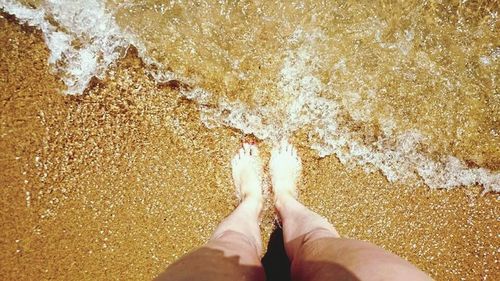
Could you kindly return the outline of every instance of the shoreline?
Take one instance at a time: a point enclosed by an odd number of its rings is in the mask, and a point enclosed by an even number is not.
[[[176,258],[205,241],[220,220],[231,211],[235,203],[230,176],[229,161],[245,136],[237,130],[226,128],[206,129],[200,121],[198,108],[168,87],[158,87],[144,73],[140,60],[131,53],[119,62],[111,75],[87,90],[83,96],[69,97],[58,94],[62,84],[51,72],[47,64],[48,52],[39,31],[22,27],[8,19],[0,18],[2,28],[1,43],[5,46],[3,76],[9,78],[0,80],[2,108],[0,135],[1,152],[0,179],[3,184],[0,221],[2,225],[1,238],[0,276],[4,279],[151,279]],[[434,190],[424,187],[413,188],[400,184],[390,184],[380,173],[366,174],[361,168],[347,169],[333,156],[320,159],[306,145],[306,134],[299,131],[293,139],[303,160],[304,174],[299,194],[305,204],[332,221],[342,235],[373,242],[408,259],[438,280],[475,279],[488,275],[487,280],[499,279],[495,261],[499,206],[496,194],[479,195],[481,188],[472,187],[449,190]],[[265,245],[269,237],[274,216],[268,203],[262,225]],[[269,147],[263,147],[263,159],[268,160]]]

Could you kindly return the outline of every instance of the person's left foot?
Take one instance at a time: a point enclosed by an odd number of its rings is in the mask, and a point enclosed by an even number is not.
[[[239,200],[248,199],[254,199],[260,202],[262,201],[262,180],[263,168],[257,147],[253,145],[245,143],[239,151],[234,157],[231,162],[232,168],[232,175],[236,190],[236,194]]]

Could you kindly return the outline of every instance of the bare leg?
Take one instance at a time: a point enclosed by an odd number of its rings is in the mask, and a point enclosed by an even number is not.
[[[232,160],[232,172],[237,194],[242,203],[225,219],[219,225],[206,245],[192,252],[170,266],[163,274],[159,276],[157,280],[265,280],[264,271],[260,261],[262,246],[259,224],[263,198],[261,189],[262,167],[257,148],[252,145],[246,144]]]
[[[291,262],[292,279],[297,280],[431,280],[425,274],[406,261],[370,243],[354,240],[341,238],[333,226],[324,218],[310,210],[296,200],[296,184],[300,174],[301,167],[300,160],[295,149],[286,142],[273,150],[269,166],[272,178],[273,189],[275,196],[275,206],[282,220],[284,241],[286,250]]]

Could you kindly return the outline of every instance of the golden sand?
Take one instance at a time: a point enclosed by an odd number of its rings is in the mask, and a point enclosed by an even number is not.
[[[4,14],[0,19],[0,113],[0,224],[0,279],[5,280],[138,280],[151,279],[177,258],[206,241],[216,226],[235,206],[229,162],[242,141],[250,137],[230,128],[207,129],[200,124],[197,106],[179,96],[174,89],[157,86],[144,72],[144,67],[132,50],[103,81],[96,81],[84,95],[75,97],[61,95],[63,84],[51,73],[47,64],[48,52],[39,31],[20,25]],[[498,252],[500,227],[497,220],[500,208],[495,194],[480,196],[481,188],[475,186],[445,191],[387,183],[381,174],[366,174],[360,169],[347,169],[334,157],[319,158],[305,145],[306,137],[300,133],[292,140],[298,147],[305,169],[299,197],[309,207],[328,218],[344,236],[371,241],[409,260],[438,280],[499,280]],[[269,205],[262,224],[263,238],[267,242],[272,226],[273,209]],[[270,148],[262,145],[263,157],[267,161]]]

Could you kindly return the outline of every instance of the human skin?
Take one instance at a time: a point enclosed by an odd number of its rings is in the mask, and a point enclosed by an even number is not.
[[[294,147],[285,142],[273,149],[269,166],[273,188],[275,206],[282,222],[284,246],[291,263],[291,275],[293,280],[315,281],[326,280],[433,280],[424,273],[405,260],[371,243],[350,239],[341,238],[335,228],[323,217],[307,208],[297,200],[297,184],[301,169],[301,161]],[[232,161],[232,173],[237,195],[241,200],[239,206],[225,219],[221,222],[206,245],[192,252],[170,266],[157,280],[265,280],[264,269],[261,264],[262,244],[259,225],[263,199],[262,192],[262,163],[255,145],[244,144]]]

